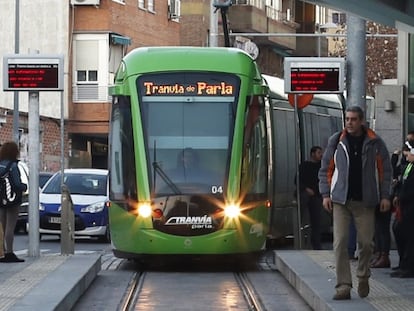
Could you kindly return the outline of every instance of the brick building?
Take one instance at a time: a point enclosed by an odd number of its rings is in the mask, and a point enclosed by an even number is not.
[[[65,1],[38,0],[34,1],[0,1],[0,39],[2,43],[0,47],[0,55],[11,54],[31,54],[36,51],[41,54],[62,54],[64,58],[64,90],[63,94],[64,110],[64,121],[65,167],[107,167],[107,142],[111,99],[108,94],[108,87],[112,82],[121,58],[133,48],[154,45],[179,45],[179,0],[69,0]],[[39,132],[41,156],[39,166],[42,170],[55,171],[60,168],[61,148],[60,110],[61,96],[60,92],[40,92],[40,121]],[[13,117],[16,98],[18,103],[19,137],[22,161],[28,160],[28,99],[27,92],[19,92],[16,97],[12,92],[5,92],[0,88],[0,143],[13,139]],[[0,78],[4,70],[0,70]]]
[[[69,14],[71,43],[73,44],[71,62],[69,70],[69,85],[71,85],[67,126],[72,155],[69,159],[69,167],[81,166],[103,168],[107,167],[107,142],[109,126],[110,106],[110,99],[108,95],[108,87],[112,82],[118,66],[123,56],[134,48],[155,45],[179,45],[179,22],[171,13],[171,6],[165,1],[146,1],[126,0],[122,1],[92,0],[97,5],[85,5],[89,0],[82,1],[72,0]]]

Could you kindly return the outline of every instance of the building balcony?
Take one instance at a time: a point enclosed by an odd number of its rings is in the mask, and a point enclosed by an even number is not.
[[[228,12],[229,23],[229,27],[233,33],[267,33],[282,34],[281,36],[259,36],[250,38],[257,44],[274,46],[279,49],[291,50],[296,50],[296,38],[293,36],[283,36],[283,34],[295,33],[296,32],[297,24],[291,20],[289,11],[284,13],[264,5],[264,1],[252,0],[236,0]]]

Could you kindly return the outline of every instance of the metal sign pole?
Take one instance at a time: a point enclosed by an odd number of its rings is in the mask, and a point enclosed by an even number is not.
[[[300,208],[301,204],[300,199],[300,181],[299,166],[301,161],[300,142],[300,131],[298,111],[298,94],[294,94],[294,107],[295,129],[295,142],[297,159],[296,164],[296,198],[297,202],[296,217],[295,221],[296,233],[294,239],[294,244],[296,249],[302,249],[302,235],[301,226],[302,228],[301,219],[301,212]]]
[[[33,257],[39,257],[40,253],[39,246],[39,182],[39,148],[40,143],[39,134],[39,124],[40,120],[39,113],[39,91],[30,91],[29,94],[29,165],[29,209],[28,207],[29,215],[29,243],[28,256]]]

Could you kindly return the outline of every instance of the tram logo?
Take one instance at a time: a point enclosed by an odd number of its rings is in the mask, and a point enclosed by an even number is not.
[[[165,225],[191,225],[192,230],[193,229],[197,229],[212,228],[212,218],[209,216],[206,215],[202,216],[187,216],[189,217],[183,216],[177,216],[169,218],[166,222]]]

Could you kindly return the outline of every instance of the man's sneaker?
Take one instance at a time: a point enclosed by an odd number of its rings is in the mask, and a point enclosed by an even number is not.
[[[351,299],[350,288],[340,288],[336,289],[336,292],[333,297],[333,300],[347,300]]]
[[[364,298],[368,296],[370,290],[369,285],[368,278],[360,278],[358,284],[358,295],[362,298]]]

